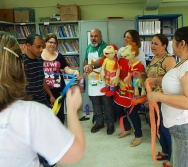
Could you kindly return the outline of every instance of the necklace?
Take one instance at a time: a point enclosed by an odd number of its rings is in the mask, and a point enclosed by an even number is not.
[[[188,60],[188,58],[186,59],[185,60],[178,63],[173,67],[176,68],[178,67],[186,61]]]

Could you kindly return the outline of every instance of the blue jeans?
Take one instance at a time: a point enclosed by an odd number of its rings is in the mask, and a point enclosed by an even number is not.
[[[160,138],[158,138],[160,144],[162,148],[162,152],[166,154],[168,154],[168,160],[170,161],[172,149],[171,136],[169,131],[168,128],[165,127],[163,123],[163,118],[161,110],[161,104],[162,103],[158,102],[158,105],[160,113],[160,121],[159,130]],[[157,115],[155,115],[156,119],[157,121]],[[150,119],[149,121],[149,126],[150,124]]]
[[[90,99],[92,103],[94,111],[95,119],[95,120],[98,125],[102,125],[104,123],[103,120],[104,120],[103,117],[103,113],[104,113],[106,120],[108,126],[114,125],[114,119],[113,102],[113,97],[101,96],[89,96]]]
[[[134,106],[134,107],[130,115],[128,115],[133,125],[135,131],[134,133],[136,138],[142,137],[141,122],[140,118],[138,113],[139,105],[138,105]],[[119,105],[115,103],[114,104],[114,111],[115,113],[118,117],[119,118],[126,115],[127,114],[124,110],[125,107]],[[127,116],[125,116],[123,122],[124,120],[124,128],[126,131],[131,130],[131,125],[129,121]],[[127,108],[127,110],[128,112],[130,108]]]
[[[162,152],[166,154],[168,154],[168,160],[170,161],[172,149],[171,136],[169,131],[168,128],[165,127],[163,123],[163,118],[161,110],[161,103],[158,103],[159,108],[160,112],[160,118],[159,133],[160,135],[159,142],[162,148]]]
[[[172,146],[173,150],[172,155],[172,167],[188,167],[188,157],[187,159],[188,151],[188,124],[185,124],[181,125],[177,125],[169,128],[169,130],[172,136]]]

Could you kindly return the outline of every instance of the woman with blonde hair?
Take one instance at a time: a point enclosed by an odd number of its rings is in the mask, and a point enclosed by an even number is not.
[[[0,135],[0,166],[11,166],[38,167],[40,166],[37,154],[38,153],[44,157],[49,163],[51,165],[57,162],[69,164],[77,161],[81,159],[84,153],[85,143],[83,132],[79,121],[77,113],[82,101],[80,91],[78,87],[74,87],[68,90],[67,95],[67,107],[68,129],[64,126],[61,123],[53,113],[50,108],[40,103],[33,101],[29,101],[30,97],[27,96],[26,89],[27,82],[25,73],[23,68],[22,55],[19,45],[15,37],[4,32],[0,32]]]

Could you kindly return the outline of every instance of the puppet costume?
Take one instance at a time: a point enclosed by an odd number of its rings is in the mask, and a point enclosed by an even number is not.
[[[106,64],[105,75],[105,84],[106,84],[111,87],[114,87],[114,85],[112,84],[110,79],[116,75],[116,70],[113,69],[113,68],[115,64],[116,63],[112,60],[109,60],[105,59],[104,62],[105,66]]]
[[[114,97],[114,99],[115,103],[116,103],[121,106],[126,107],[126,108],[131,106],[132,104],[131,100],[132,100],[133,95],[134,91],[134,88],[133,87],[129,87],[129,91],[126,84],[126,83],[123,82],[124,78],[128,75],[128,60],[125,60],[127,59],[121,57],[119,60],[120,74],[120,82],[118,86],[116,87],[116,91]]]
[[[105,82],[105,87],[103,87],[100,91],[104,93],[105,93],[106,96],[113,96],[115,93],[115,87],[117,84],[119,76],[119,71],[120,73],[118,62],[117,54],[118,50],[117,46],[113,44],[109,44],[103,51],[105,57],[106,57],[103,63],[102,64],[101,73],[100,71],[101,78],[103,78]]]

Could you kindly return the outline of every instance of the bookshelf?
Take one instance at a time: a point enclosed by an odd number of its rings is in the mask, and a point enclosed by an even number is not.
[[[70,67],[75,69],[79,69],[80,65],[79,50],[79,21],[59,21],[57,22],[42,22],[38,23],[39,31],[43,38],[49,33],[53,33],[57,36],[59,44],[58,43],[57,51],[61,53],[65,58]]]
[[[169,53],[173,54],[172,46],[172,42],[173,36],[178,27],[182,27],[183,25],[183,15],[181,14],[161,14],[157,15],[138,15],[135,20],[136,22],[136,29],[139,33],[142,40],[142,48],[144,52],[146,55],[146,60],[150,61],[152,54],[150,47],[151,41],[152,36],[155,34],[161,33],[167,36],[169,40],[169,45],[168,49]]]
[[[18,40],[25,40],[27,36],[31,34],[32,33],[36,33],[36,23],[15,23],[14,26],[15,26],[15,30],[16,36]]]
[[[0,21],[0,31],[4,31],[10,33],[10,34],[15,36],[14,25],[14,23]]]
[[[25,53],[26,52],[26,48],[25,43],[26,37],[32,33],[36,33],[37,31],[36,23],[32,22],[34,23],[14,23],[15,36],[17,39],[20,45],[20,47],[22,51],[22,53]]]

